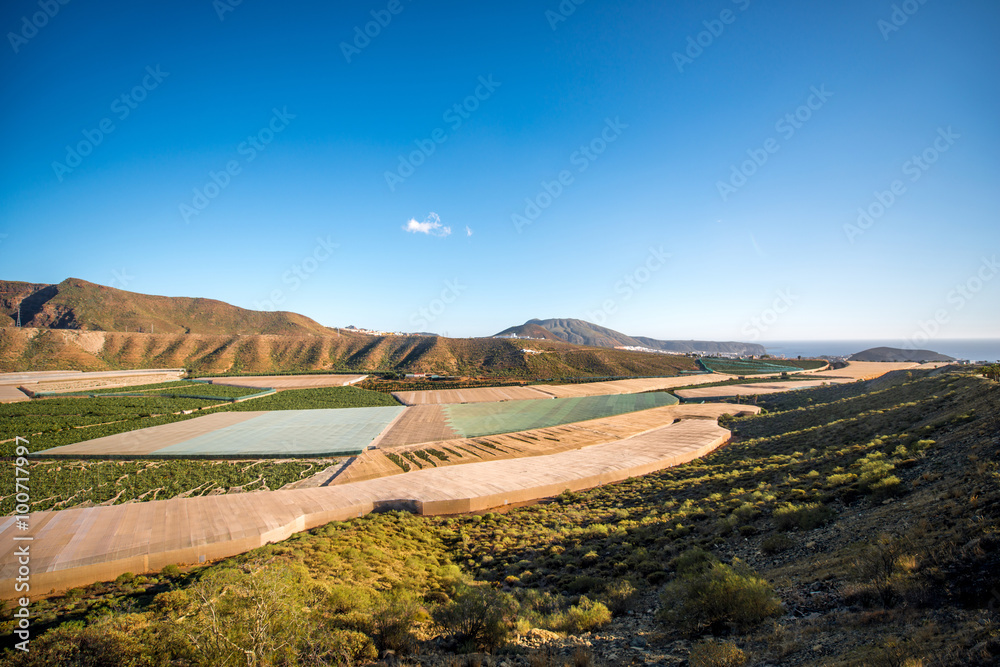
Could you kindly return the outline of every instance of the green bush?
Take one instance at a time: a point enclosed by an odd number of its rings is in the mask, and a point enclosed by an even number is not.
[[[730,642],[719,642],[708,640],[704,640],[695,643],[689,656],[689,664],[693,667],[741,667],[746,664],[747,658],[744,652],[737,646]]]
[[[151,664],[145,654],[145,647],[141,637],[146,625],[145,619],[138,615],[123,615],[114,617],[106,616],[90,620],[86,626],[77,622],[66,623],[37,637],[32,637],[29,652],[15,651],[5,657],[10,667],[50,667],[54,665],[80,667],[144,667]]]
[[[802,530],[811,530],[826,524],[836,513],[830,508],[820,503],[810,503],[799,505],[787,503],[774,511],[773,517],[776,528],[780,530],[788,530],[795,528]]]
[[[851,572],[857,585],[846,587],[846,598],[868,605],[876,604],[889,608],[901,599],[906,579],[906,568],[907,558],[900,540],[884,533],[861,551],[851,565]]]
[[[568,611],[552,624],[558,629],[571,634],[578,634],[592,631],[605,626],[611,621],[611,612],[604,604],[592,601],[585,596],[581,596],[577,604],[570,607]]]
[[[666,586],[661,596],[662,608],[659,619],[670,627],[674,627],[690,635],[707,631],[715,634],[731,630],[746,631],[772,616],[780,615],[783,610],[770,584],[736,558],[731,565],[723,564],[713,557],[708,565],[704,566],[704,558],[696,554],[693,566],[678,570],[678,576]]]
[[[374,603],[371,615],[372,636],[379,651],[391,650],[398,653],[409,653],[417,640],[411,631],[421,609],[412,594],[392,591],[377,599]]]
[[[455,638],[463,648],[471,650],[481,649],[491,651],[506,644],[517,619],[518,606],[514,599],[509,595],[486,586],[465,586],[456,592],[453,601],[435,610],[433,616],[436,623]]]
[[[629,579],[618,579],[607,586],[603,596],[604,602],[608,609],[616,616],[622,615],[634,609],[640,593]]]

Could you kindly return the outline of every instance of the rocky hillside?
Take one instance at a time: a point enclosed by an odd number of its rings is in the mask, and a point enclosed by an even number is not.
[[[529,379],[590,376],[663,376],[697,368],[692,358],[584,347],[553,341],[514,341],[488,338],[458,339],[422,336],[369,336],[358,334],[321,336],[157,334],[0,327],[0,372],[66,369],[91,370],[142,368],[184,367],[200,373],[261,373],[291,371],[344,370],[393,370],[464,375],[488,375]]]
[[[73,278],[51,285],[0,280],[0,323],[8,327],[15,323],[19,306],[22,326],[59,329],[77,329],[91,331],[137,331],[161,333],[234,334],[329,335],[331,330],[305,316],[289,312],[269,312],[246,310],[218,300],[199,298],[156,296],[130,292]]]

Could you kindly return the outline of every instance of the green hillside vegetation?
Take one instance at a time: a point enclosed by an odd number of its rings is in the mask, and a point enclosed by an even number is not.
[[[560,660],[539,650],[529,664],[621,664],[629,643],[601,639],[649,625],[642,651],[666,653],[671,663],[818,665],[989,665],[1000,657],[1000,632],[994,598],[1000,588],[1000,385],[968,373],[923,371],[771,397],[767,414],[726,421],[736,432],[735,442],[700,460],[650,475],[500,513],[432,518],[390,512],[328,525],[186,574],[171,566],[154,576],[127,575],[36,604],[38,628],[54,628],[33,641],[31,656],[10,656],[10,665],[42,664],[58,655],[99,664],[245,664],[254,655],[258,664],[339,664],[369,661],[385,650],[425,655],[402,664],[470,664],[448,657],[476,650],[508,651],[510,661],[532,651],[516,638],[535,626],[563,635],[586,633],[594,653]]]

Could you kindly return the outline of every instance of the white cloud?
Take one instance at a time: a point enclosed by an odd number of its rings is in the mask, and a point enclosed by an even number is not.
[[[435,212],[430,212],[424,221],[420,222],[415,219],[410,219],[403,229],[408,232],[413,233],[419,233],[441,237],[445,237],[451,234],[451,228],[442,224],[439,217]]]
[[[467,237],[468,236],[472,236],[473,234],[473,232],[469,226],[466,226]]]

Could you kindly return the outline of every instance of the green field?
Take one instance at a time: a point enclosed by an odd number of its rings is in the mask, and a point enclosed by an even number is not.
[[[99,397],[103,396],[116,397],[141,395],[143,397],[156,398],[160,397],[169,398],[215,398],[226,399],[239,398],[267,391],[267,389],[250,387],[240,387],[224,385],[215,385],[204,382],[178,381],[174,382],[103,389],[81,392],[67,392],[50,394],[44,393],[38,395],[44,397]]]
[[[397,406],[401,404],[390,394],[350,386],[348,387],[328,387],[280,391],[278,393],[224,407],[223,411],[251,411],[296,410]]]
[[[761,360],[727,359],[719,358],[707,358],[698,359],[708,370],[719,373],[739,375],[764,374],[786,372],[799,372],[804,368],[779,360],[772,362]]]
[[[35,451],[189,418],[195,415],[175,414],[190,410],[196,410],[213,405],[217,401],[160,397],[101,397],[97,398],[63,398],[41,399],[9,404],[0,404],[0,442],[20,436],[30,441],[29,450]],[[11,455],[15,446],[13,441],[0,444],[0,455]]]
[[[400,405],[382,407],[271,411],[243,422],[221,428],[155,451],[154,456],[228,458],[286,458],[351,455],[361,453],[405,408]]]
[[[0,405],[0,442],[0,455],[12,455],[14,448],[13,438],[20,436],[29,440],[29,450],[34,452],[134,430],[180,421],[217,411],[257,411],[394,406],[400,405],[391,395],[347,386],[286,391],[247,401],[204,410],[222,400],[176,398],[154,393],[147,397],[117,397],[109,396],[37,399],[30,401]],[[199,384],[198,388],[217,389],[224,393],[229,390],[244,391],[240,388]],[[182,414],[194,410],[195,414]]]
[[[86,503],[104,503],[119,504],[134,501],[165,500],[185,492],[189,497],[223,493],[247,492],[267,489],[274,490],[320,471],[330,464],[330,460],[296,461],[210,461],[169,460],[165,461],[47,461],[30,464],[31,511],[66,509]],[[14,494],[0,496],[0,515],[9,516],[15,510]],[[6,465],[0,477],[6,488],[13,489],[12,469]]]
[[[531,400],[449,405],[444,407],[445,414],[451,426],[464,437],[475,437],[548,427],[628,413],[678,403],[678,399],[667,392],[650,392],[652,393]]]

